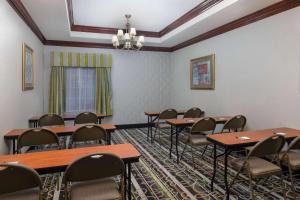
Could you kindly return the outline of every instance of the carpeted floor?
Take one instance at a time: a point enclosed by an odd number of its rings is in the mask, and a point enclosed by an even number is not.
[[[154,200],[155,199],[163,200],[198,199],[224,199],[223,169],[222,158],[219,158],[218,171],[216,176],[216,180],[214,192],[210,192],[210,182],[213,171],[212,167],[213,160],[209,148],[203,158],[201,158],[202,149],[200,148],[195,151],[195,170],[193,167],[191,153],[187,151],[179,164],[176,163],[174,154],[172,159],[169,158],[169,149],[170,139],[167,132],[165,138],[162,138],[162,144],[160,147],[159,143],[152,144],[148,142],[146,137],[147,129],[129,129],[125,130],[117,130],[113,135],[113,143],[131,143],[141,152],[142,156],[139,163],[134,164],[132,168],[132,189],[133,199],[139,200],[144,199]],[[262,181],[256,188],[257,199],[261,199],[265,200],[270,199],[283,199],[281,191],[276,192],[272,192],[273,188],[280,186],[280,181],[279,177],[274,176],[266,181]],[[249,199],[250,197],[248,186],[247,177],[240,174],[239,180],[247,181],[236,183],[231,190],[231,199]],[[57,177],[49,175],[44,177],[44,184],[49,188],[47,199],[63,199],[62,187],[60,192],[56,191],[55,182]],[[229,180],[230,182],[236,172],[229,168]],[[179,150],[181,153],[184,145],[181,139]],[[289,187],[289,182],[285,181],[286,187]],[[235,158],[231,154],[230,159]],[[300,198],[300,192],[297,198]],[[288,199],[296,199],[291,197]],[[300,191],[298,186],[297,190]]]

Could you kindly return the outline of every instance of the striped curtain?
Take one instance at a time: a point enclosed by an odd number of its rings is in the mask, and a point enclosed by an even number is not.
[[[112,94],[111,87],[112,81],[111,76],[112,58],[111,54],[82,53],[66,52],[56,52],[52,51],[50,54],[50,61],[51,71],[50,80],[49,103],[49,112],[52,113],[62,114],[65,110],[65,88],[65,82],[64,84],[65,79],[63,71],[65,67],[88,67],[95,68],[96,73],[96,77],[95,108],[95,113],[102,113],[108,115],[112,115]],[[60,73],[56,72],[60,70]]]

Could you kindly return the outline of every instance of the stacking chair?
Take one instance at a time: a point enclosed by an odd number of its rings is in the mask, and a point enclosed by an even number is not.
[[[77,115],[74,121],[74,124],[96,124],[98,122],[98,118],[96,114],[91,112],[83,112],[85,113],[81,113]]]
[[[96,199],[125,199],[124,193],[125,189],[124,185],[125,183],[125,166],[122,160],[117,156],[112,154],[106,153],[98,153],[85,156],[75,161],[67,167],[64,177],[63,181],[65,186],[65,199],[68,200]],[[121,183],[117,184],[114,178],[118,176],[120,177],[120,182]]]
[[[43,195],[42,182],[37,172],[34,170],[19,164],[11,164],[5,163],[7,164],[0,164],[0,199],[3,200],[38,200],[36,199],[43,200]]]
[[[81,145],[86,146],[86,144],[84,143],[95,141],[101,143],[102,140],[107,141],[107,134],[106,130],[99,126],[95,125],[86,125],[77,129],[73,134],[71,140],[71,148],[76,147],[76,145],[83,146]]]
[[[194,107],[185,112],[183,118],[200,118],[202,114],[203,113],[201,109],[196,107]]]
[[[56,134],[53,132],[47,129],[30,129],[21,134],[18,138],[17,143],[17,149],[18,153],[21,153],[22,148],[25,147],[37,147],[41,150],[45,150],[45,148],[47,145],[53,147],[54,144],[56,149],[60,149],[59,140]]]
[[[293,172],[298,171],[300,170],[300,136],[299,136],[293,140],[288,147],[287,151],[283,152],[281,157],[282,165],[288,167],[289,173],[289,177],[291,181],[291,187],[292,191],[295,195],[296,192],[295,187],[295,182]]]
[[[172,127],[164,121],[168,119],[176,119],[177,117],[177,111],[174,109],[168,109],[163,111],[159,114],[159,115],[157,123],[155,125],[155,132],[153,138],[154,141],[155,139],[155,137],[158,132],[159,142],[161,146],[161,130],[166,129],[168,129]]]
[[[241,115],[237,115],[233,117],[225,123],[223,127],[221,132],[223,133],[228,132],[236,132],[243,131],[246,124],[246,120],[247,121],[245,116]]]
[[[64,125],[64,120],[61,116],[54,114],[46,114],[39,118],[38,123],[40,127],[47,126]]]
[[[206,135],[210,133],[213,134],[216,126],[216,122],[213,118],[207,117],[198,121],[192,126],[184,147],[181,157],[181,159],[186,149],[186,148],[188,144],[191,148],[192,157],[193,165],[195,168],[194,157],[194,147],[203,146],[205,146],[205,148],[202,153],[202,157],[203,156],[207,148],[207,146],[211,144],[207,139]]]
[[[257,143],[250,151],[246,157],[242,158],[237,158],[230,161],[229,164],[233,169],[238,170],[234,178],[230,184],[229,189],[234,184],[235,180],[241,172],[245,172],[248,175],[251,194],[251,198],[255,200],[255,195],[253,182],[260,179],[267,178],[273,175],[280,175],[281,181],[281,185],[283,193],[285,199],[285,188],[282,175],[282,171],[280,167],[280,163],[279,154],[281,150],[285,143],[284,137],[279,135],[273,135]],[[262,158],[268,155],[273,155],[274,161],[270,162]]]

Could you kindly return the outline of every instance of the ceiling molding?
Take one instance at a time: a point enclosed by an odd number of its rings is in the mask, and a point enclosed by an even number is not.
[[[206,0],[197,5],[197,6],[180,17],[160,31],[159,32],[149,31],[137,30],[137,34],[142,35],[146,37],[152,37],[159,38],[174,30],[180,26],[194,18],[205,11],[223,1],[224,0]],[[67,4],[69,16],[70,27],[71,31],[88,32],[96,33],[109,34],[116,34],[118,28],[99,27],[91,26],[78,25],[74,23],[73,1],[74,0],[67,0]]]
[[[147,51],[151,51],[172,52],[186,47],[205,40],[230,31],[250,24],[266,18],[280,13],[296,7],[300,6],[300,0],[283,0],[279,2],[255,12],[241,18],[228,23],[217,28],[207,32],[199,35],[186,41],[176,45],[172,47],[164,47],[144,46],[141,50]],[[20,0],[7,0],[8,2],[15,11],[24,21],[35,34],[44,45],[61,46],[79,47],[90,48],[99,48],[114,49],[112,45],[108,43],[77,42],[70,41],[48,40],[46,39]]]
[[[115,49],[111,44],[107,43],[101,43],[83,42],[67,41],[53,40],[46,40],[45,45],[54,46],[62,46],[73,47],[92,48],[96,48],[111,49]],[[150,51],[167,52],[171,52],[171,48],[167,47],[163,47],[147,46],[143,46],[141,50],[144,51]]]
[[[194,18],[203,13],[209,9],[222,2],[224,0],[207,0],[202,2],[194,8],[179,18],[170,24],[159,32],[160,37],[161,37],[177,28],[182,25]]]
[[[266,18],[280,13],[296,7],[300,6],[300,1],[298,0],[284,0],[267,7],[238,19],[228,23],[210,31],[206,32],[186,41],[176,45],[172,47],[172,51],[175,51],[180,49],[194,44],[199,42],[216,36],[247,25],[258,21]]]
[[[15,11],[20,17],[28,26],[39,39],[43,44],[45,43],[46,39],[42,33],[39,28],[30,15],[25,7],[22,3],[21,0],[7,0],[8,2]]]

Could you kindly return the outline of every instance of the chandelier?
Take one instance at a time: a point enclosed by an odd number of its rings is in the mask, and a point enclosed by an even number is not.
[[[136,33],[136,29],[131,27],[129,20],[131,17],[131,15],[130,14],[126,14],[125,17],[127,21],[126,26],[125,32],[121,29],[118,30],[117,35],[113,35],[112,38],[112,42],[113,46],[117,49],[135,50],[139,50],[142,48],[144,41],[144,36],[137,36]]]

